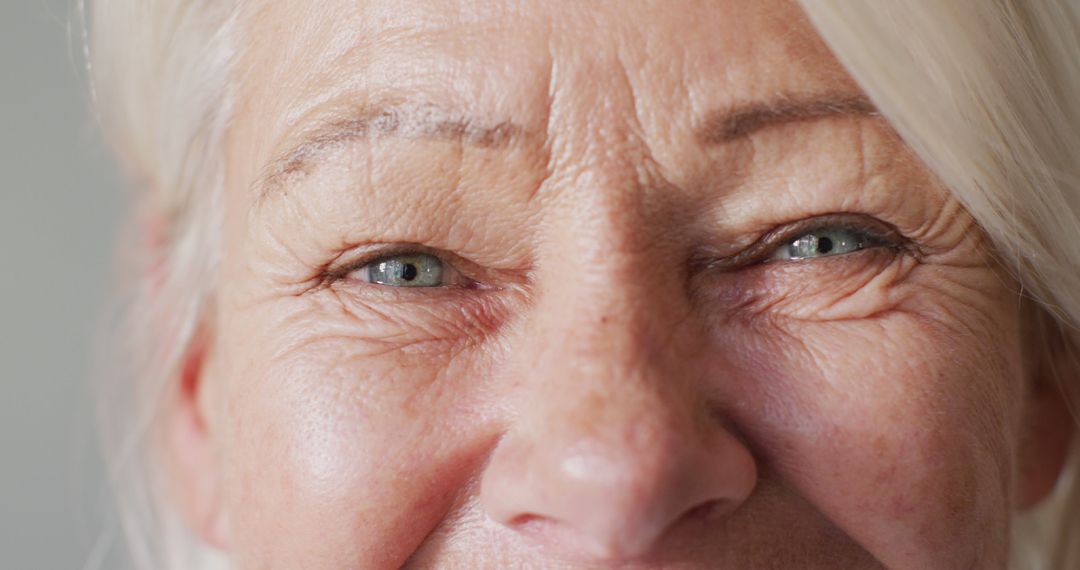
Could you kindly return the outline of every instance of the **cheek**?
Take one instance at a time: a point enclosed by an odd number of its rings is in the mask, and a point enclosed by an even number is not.
[[[745,331],[746,350],[738,351],[738,365],[753,382],[736,400],[754,403],[734,412],[763,459],[825,515],[890,567],[952,567],[972,563],[989,544],[1006,544],[1013,433],[1009,422],[1020,376],[1015,334],[1015,314],[985,309],[949,312],[949,319],[926,319],[919,314],[895,309],[871,319],[837,322],[787,322]],[[992,322],[984,318],[988,313],[1003,317]]]
[[[339,311],[337,316],[298,303],[291,309],[254,312],[243,320],[245,331],[232,331],[232,337],[249,339],[232,351],[229,425],[234,426],[227,440],[229,504],[235,551],[244,560],[240,567],[290,567],[301,568],[396,567],[406,558],[456,503],[478,461],[492,441],[483,428],[485,411],[477,404],[476,360],[456,354],[444,343],[394,345],[376,333],[377,325],[361,325]]]

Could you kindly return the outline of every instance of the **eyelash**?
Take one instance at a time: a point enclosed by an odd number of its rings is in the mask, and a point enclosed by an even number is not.
[[[724,271],[733,271],[761,264],[781,264],[813,262],[815,259],[774,260],[769,258],[780,247],[806,235],[828,230],[850,231],[864,237],[868,247],[848,254],[833,255],[827,257],[840,257],[878,248],[886,248],[898,251],[910,250],[914,247],[911,241],[892,226],[870,215],[849,213],[831,213],[812,217],[781,225],[766,233],[749,246],[734,255],[709,259],[704,264],[708,269]]]
[[[822,258],[812,258],[783,260],[771,259],[772,254],[785,245],[806,235],[824,231],[850,231],[864,238],[867,246],[859,250],[848,253],[828,255],[822,257],[843,257],[874,249],[890,249],[898,252],[914,249],[914,244],[891,225],[867,214],[836,213],[816,216],[781,225],[766,233],[741,251],[732,256],[693,260],[694,268],[728,272],[766,264],[788,264],[813,262]],[[448,270],[459,276],[463,284],[422,288],[429,292],[433,289],[491,289],[484,281],[458,269],[460,265],[476,265],[446,252],[418,244],[400,244],[392,246],[379,248],[338,268],[329,269],[324,273],[326,282],[331,283],[347,278],[351,274],[378,263],[407,255],[428,255],[438,258]],[[365,285],[376,285],[382,289],[405,289],[400,287],[364,282]]]

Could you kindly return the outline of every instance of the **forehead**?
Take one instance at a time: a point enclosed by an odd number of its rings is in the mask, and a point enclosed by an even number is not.
[[[622,0],[615,2],[568,0],[519,1],[393,0],[323,0],[316,4],[301,2],[263,2],[246,15],[240,59],[241,121],[247,117],[248,140],[259,142],[248,149],[264,157],[288,133],[323,108],[345,99],[352,105],[397,103],[403,98],[421,104],[430,102],[499,121],[512,120],[531,130],[550,129],[552,107],[557,107],[567,126],[594,122],[605,108],[615,114],[636,113],[631,119],[648,135],[676,126],[691,127],[710,110],[776,98],[778,94],[857,90],[814,32],[796,3],[780,0]]]

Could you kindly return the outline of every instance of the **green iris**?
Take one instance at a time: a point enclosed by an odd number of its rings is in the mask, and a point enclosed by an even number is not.
[[[862,232],[853,230],[833,228],[817,230],[807,233],[780,246],[771,259],[780,260],[798,260],[845,254],[861,250],[872,244],[870,239]]]
[[[426,254],[406,254],[384,258],[367,265],[367,280],[372,283],[396,287],[436,287],[443,286],[443,262],[437,257]]]

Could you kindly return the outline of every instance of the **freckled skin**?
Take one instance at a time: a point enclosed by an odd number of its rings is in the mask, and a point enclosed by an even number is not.
[[[998,274],[971,220],[878,117],[852,115],[778,125],[726,144],[706,146],[696,134],[707,112],[785,92],[858,92],[792,3],[759,0],[576,2],[326,0],[319,2],[266,2],[243,14],[236,118],[229,132],[223,267],[200,396],[219,485],[215,513],[225,530],[210,535],[242,569],[441,568],[1003,568],[1005,559],[1023,384],[1017,303],[1009,281]],[[261,197],[253,187],[270,161],[316,120],[344,115],[378,99],[417,100],[523,126],[521,140],[506,146],[388,136],[335,147]],[[691,263],[702,252],[736,253],[769,229],[831,212],[878,218],[904,235],[913,248],[878,248],[804,262],[763,264],[721,271]],[[374,247],[413,243],[447,255],[448,264],[483,287],[407,291],[322,275]]]

